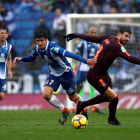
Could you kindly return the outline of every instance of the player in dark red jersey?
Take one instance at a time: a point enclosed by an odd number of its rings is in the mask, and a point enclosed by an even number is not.
[[[132,33],[131,32],[129,28],[125,27],[121,27],[119,30],[118,35],[116,36],[109,35],[101,36],[94,36],[79,34],[73,33],[75,34],[69,34],[66,36],[63,37],[68,39],[66,40],[69,41],[73,39],[74,38],[78,38],[76,37],[92,42],[99,43],[101,44],[99,49],[95,57],[93,58],[97,59],[97,63],[88,71],[87,79],[90,84],[101,94],[89,100],[81,102],[78,101],[77,104],[76,110],[76,114],[78,114],[87,106],[88,106],[105,102],[109,102],[109,112],[108,123],[112,125],[123,125],[116,119],[115,115],[116,116],[117,105],[119,100],[117,95],[112,89],[112,83],[111,79],[108,74],[108,69],[117,57],[120,57],[132,63],[140,65],[140,59],[137,58],[130,55],[123,46],[124,44],[128,42]]]

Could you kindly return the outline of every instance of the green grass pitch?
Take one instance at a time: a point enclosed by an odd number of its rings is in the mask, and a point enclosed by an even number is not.
[[[119,121],[124,125],[122,126],[113,126],[108,124],[107,121],[108,115],[108,111],[109,110],[105,109],[105,113],[106,114],[102,115],[89,111],[89,117],[88,126],[84,129],[76,129],[71,125],[71,121],[74,114],[70,114],[67,121],[64,125],[60,125],[58,122],[59,118],[61,118],[61,112],[58,110],[33,110],[13,111],[0,111],[0,140],[140,140],[140,109],[132,110],[134,109],[127,110],[123,109],[119,109],[117,112],[117,117]]]

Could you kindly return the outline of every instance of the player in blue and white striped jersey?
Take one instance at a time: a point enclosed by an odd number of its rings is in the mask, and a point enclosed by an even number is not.
[[[16,57],[13,62],[14,63],[16,63],[18,61],[31,62],[35,61],[35,60],[39,54],[48,64],[50,69],[50,73],[48,77],[46,78],[43,91],[43,97],[52,105],[62,110],[62,119],[60,120],[61,124],[64,124],[67,119],[67,117],[70,112],[70,110],[65,107],[55,95],[53,95],[53,91],[56,91],[59,87],[60,83],[64,89],[65,89],[70,100],[75,102],[79,100],[80,102],[82,99],[79,95],[75,93],[75,78],[71,64],[67,61],[66,57],[68,57],[76,59],[91,66],[96,63],[96,60],[92,59],[85,59],[77,55],[67,51],[62,48],[55,43],[48,40],[48,36],[46,32],[43,30],[39,30],[35,32],[35,39],[37,44],[32,54],[26,57],[20,58],[21,57]]]
[[[94,58],[100,45],[99,43],[95,43],[84,40],[82,40],[78,45],[75,51],[75,54],[79,54],[81,56],[86,59],[90,59]],[[87,65],[81,62],[77,63],[79,62],[76,60],[74,60],[75,64],[75,68],[79,71],[77,71],[76,84],[76,93],[79,93],[83,87],[83,85],[87,78],[87,74],[90,67]],[[93,27],[90,27],[89,30],[88,34],[90,35],[97,36],[97,28]],[[92,111],[95,112],[96,112],[100,114],[104,114],[104,112],[99,109],[98,106],[99,105],[95,105],[93,106],[92,107]],[[75,105],[74,103],[72,109],[71,107],[72,113],[75,109],[74,107]],[[91,90],[90,97],[91,98],[95,97],[94,96],[93,94],[92,96],[92,92]],[[95,89],[90,89],[93,90]]]
[[[1,101],[4,97],[6,92],[6,66],[8,69],[8,75],[11,80],[12,76],[11,67],[12,63],[11,58],[11,53],[12,45],[7,42],[6,40],[8,36],[8,32],[7,28],[3,27],[0,27],[0,99]]]

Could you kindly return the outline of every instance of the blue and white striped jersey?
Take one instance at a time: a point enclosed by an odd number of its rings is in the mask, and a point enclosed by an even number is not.
[[[81,41],[78,45],[76,49],[76,53],[77,51],[80,55],[81,56],[86,59],[90,59],[95,57],[95,53],[96,54],[98,49],[100,45],[101,44],[95,43],[94,43],[83,40],[84,41]],[[89,66],[81,62],[80,61],[80,65],[79,70],[84,71],[88,71],[89,70]]]
[[[37,57],[39,54],[48,64],[50,69],[50,73],[55,76],[60,76],[65,72],[70,70],[71,68],[71,64],[69,63],[64,55],[65,55],[65,51],[67,50],[65,50],[56,44],[56,43],[48,41],[46,45],[46,48],[44,49],[39,49],[38,45],[36,45],[34,50],[32,54],[33,57]]]
[[[5,41],[5,45],[3,46],[0,45],[0,79],[6,79],[6,65],[8,56],[11,51],[12,47],[11,43],[10,45],[7,41]]]

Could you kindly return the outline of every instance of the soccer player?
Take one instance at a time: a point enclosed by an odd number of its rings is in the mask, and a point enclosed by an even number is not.
[[[8,31],[6,27],[0,27],[0,101],[4,98],[6,91],[6,66],[8,69],[8,75],[10,79],[12,78],[11,65],[12,65],[11,54],[12,45],[7,42],[6,40],[8,37]]]
[[[97,51],[100,45],[101,44],[95,43],[90,42],[88,41],[84,40],[80,42],[77,47],[74,53],[77,54],[78,54],[83,57],[83,58],[88,59],[94,58]],[[81,62],[79,64],[78,61],[74,59],[75,65],[76,70],[78,70],[76,80],[76,93],[79,93],[81,90],[85,81],[86,81],[88,71],[90,67],[87,65]],[[93,27],[90,27],[89,30],[88,35],[98,36],[97,35],[97,28]],[[93,104],[92,109],[93,110],[91,111],[96,112],[100,114],[104,114],[104,112],[99,109],[97,104],[95,107]],[[90,98],[92,98],[95,96],[91,94],[95,94],[91,92],[90,94]],[[73,108],[71,108],[71,111],[74,111],[75,109],[73,104]],[[91,90],[95,90],[93,87]]]
[[[79,114],[83,108],[85,108],[87,106],[101,103],[105,102],[109,102],[109,112],[108,123],[112,125],[122,125],[116,118],[117,105],[119,100],[117,94],[113,91],[112,87],[112,83],[111,79],[108,74],[108,69],[117,57],[120,57],[132,63],[140,65],[140,59],[132,56],[127,52],[123,45],[127,43],[129,40],[132,33],[131,32],[129,28],[124,26],[119,29],[117,36],[108,35],[102,36],[94,36],[79,34],[73,33],[75,34],[68,34],[68,35],[64,37],[68,39],[66,40],[69,41],[77,37],[88,41],[99,43],[101,44],[99,49],[95,57],[93,58],[97,59],[97,63],[91,68],[89,69],[87,77],[88,82],[101,94],[89,100],[81,102],[82,101],[77,101],[76,114]]]
[[[37,44],[36,45],[32,54],[28,56],[21,58],[16,56],[13,62],[14,63],[16,63],[18,61],[31,62],[35,61],[35,60],[39,54],[48,64],[50,69],[50,73],[48,77],[46,79],[44,85],[43,93],[43,97],[52,105],[56,107],[61,110],[62,110],[62,119],[60,120],[61,124],[64,124],[67,119],[67,117],[70,112],[70,110],[65,107],[55,95],[53,95],[53,91],[57,91],[57,88],[58,90],[60,83],[64,89],[65,89],[70,100],[75,102],[78,100],[82,101],[82,99],[79,95],[75,93],[75,79],[74,75],[73,70],[70,64],[67,60],[66,57],[68,57],[76,59],[83,62],[84,63],[89,64],[87,65],[92,66],[92,64],[96,63],[96,60],[92,59],[85,59],[77,55],[67,51],[62,48],[55,43],[48,40],[48,35],[46,31],[42,30],[37,30],[35,33],[35,39]],[[83,115],[87,116],[86,110],[83,110]]]

